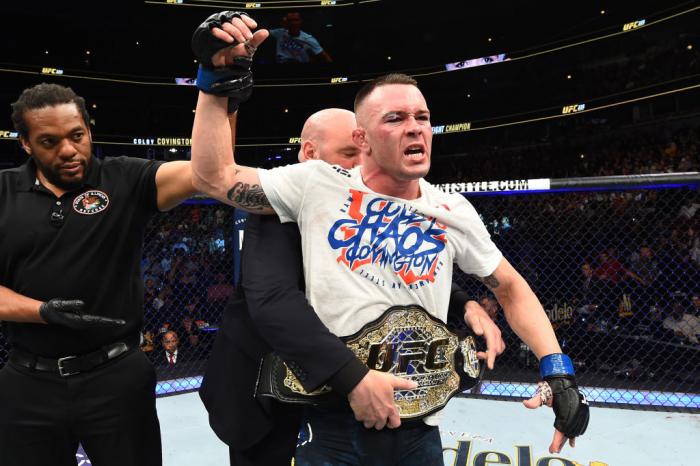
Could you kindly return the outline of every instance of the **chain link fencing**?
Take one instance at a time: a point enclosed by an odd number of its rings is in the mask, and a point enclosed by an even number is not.
[[[154,216],[146,232],[142,267],[145,292],[144,307],[145,314],[141,349],[150,357],[156,367],[159,395],[194,389],[199,387],[225,304],[235,291],[233,276],[235,254],[233,209],[213,200],[190,201],[173,210]],[[177,345],[177,356],[172,362],[168,350]]]
[[[535,193],[511,193],[485,192],[467,194],[505,256],[526,279],[543,304],[565,353],[573,356],[579,384],[592,402],[631,406],[650,406],[660,409],[690,409],[700,407],[700,217],[700,195],[697,182],[671,186],[673,175],[644,188],[617,186],[592,186],[576,191],[587,183],[569,179],[570,190]],[[234,210],[214,201],[198,200],[155,216],[146,232],[143,262],[145,297],[145,320],[142,349],[154,362],[158,375],[158,394],[198,389],[226,300],[234,293],[234,264],[237,251]],[[456,270],[454,280],[493,312],[508,347],[498,359],[494,370],[485,372],[484,382],[467,396],[524,397],[531,393],[538,378],[537,358],[509,328],[498,304],[481,282]],[[175,339],[179,342],[178,358],[171,365],[164,346]],[[7,358],[7,345],[0,333],[0,366]]]
[[[573,358],[578,380],[589,400],[604,404],[654,407],[660,409],[696,409],[700,407],[700,262],[700,198],[697,173],[692,184],[673,186],[674,176],[670,175],[643,189],[622,186],[634,182],[634,177],[600,177],[617,179],[615,183],[602,183],[596,188],[595,178],[563,180],[569,189],[557,192],[500,195],[492,192],[467,194],[505,257],[525,278],[541,301],[554,328],[563,351]],[[494,370],[485,372],[484,382],[471,394],[500,397],[523,397],[532,395],[538,376],[538,359],[507,325],[503,312],[489,290],[477,280],[457,271],[454,279],[491,312],[502,331],[508,349],[498,358]]]

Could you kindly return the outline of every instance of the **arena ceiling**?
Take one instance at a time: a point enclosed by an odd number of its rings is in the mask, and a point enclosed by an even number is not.
[[[283,14],[293,9],[301,11],[304,18],[303,29],[315,35],[334,58],[338,65],[366,72],[381,72],[387,69],[414,68],[498,53],[519,51],[618,27],[622,23],[698,5],[697,1],[643,0],[606,0],[570,2],[553,1],[531,2],[508,0],[481,2],[452,0],[448,1],[381,0],[370,3],[348,2],[353,5],[330,7],[294,8],[299,2],[280,2],[285,8],[246,10],[266,27],[278,27]],[[1,32],[5,46],[0,62],[85,69],[101,72],[154,75],[182,74],[192,70],[192,58],[189,47],[190,32],[204,17],[221,9],[236,9],[236,2],[199,0],[182,0],[184,4],[169,4],[180,0],[154,0],[147,2],[132,0],[122,1],[4,2]],[[228,8],[206,6],[214,3],[232,6]],[[261,6],[274,4],[262,1]]]

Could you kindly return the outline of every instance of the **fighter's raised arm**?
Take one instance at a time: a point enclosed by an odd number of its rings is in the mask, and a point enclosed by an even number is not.
[[[257,169],[236,164],[233,155],[233,137],[229,117],[234,118],[240,104],[248,99],[252,91],[253,81],[250,69],[253,52],[270,35],[264,28],[256,31],[257,23],[244,13],[228,11],[212,15],[195,30],[192,39],[192,48],[200,64],[196,85],[200,90],[195,115],[192,134],[192,174],[194,187],[199,191],[228,204],[252,212],[266,214],[274,213],[260,185]]]

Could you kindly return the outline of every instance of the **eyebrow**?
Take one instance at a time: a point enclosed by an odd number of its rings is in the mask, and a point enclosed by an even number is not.
[[[429,115],[430,112],[426,109],[425,109],[414,112],[409,112],[400,110],[396,110],[388,111],[383,114],[383,117],[386,117],[390,115],[398,115],[404,117],[410,115],[408,114],[412,114],[416,116],[420,116]]]
[[[83,126],[78,125],[70,130],[67,134],[70,135],[80,131],[86,132],[86,131]],[[39,133],[36,137],[37,139],[45,137],[62,137],[54,133]]]

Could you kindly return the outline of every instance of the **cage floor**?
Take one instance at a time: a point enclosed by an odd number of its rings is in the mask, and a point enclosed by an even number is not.
[[[490,464],[503,454],[513,465],[523,466],[625,466],[629,465],[644,466],[697,466],[698,442],[700,438],[700,414],[675,413],[606,408],[593,408],[588,433],[577,441],[576,448],[565,447],[561,455],[550,455],[547,450],[553,432],[551,412],[547,409],[529,411],[516,402],[458,398],[451,401],[444,412],[441,427],[445,464],[459,466],[472,466],[476,464]],[[158,399],[158,410],[162,429],[165,466],[223,466],[228,465],[228,451],[208,427],[206,413],[196,393],[188,393]],[[562,458],[557,460],[548,457]]]

